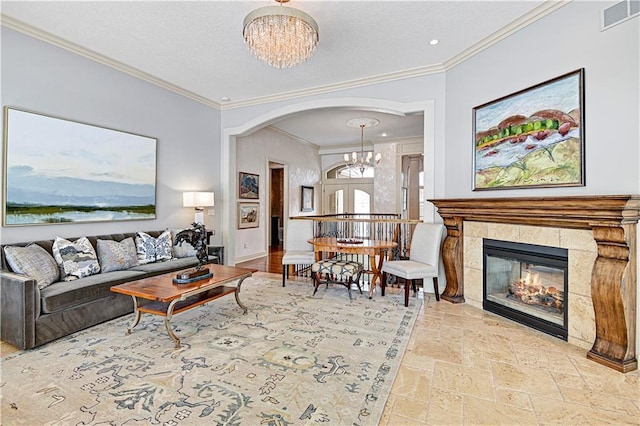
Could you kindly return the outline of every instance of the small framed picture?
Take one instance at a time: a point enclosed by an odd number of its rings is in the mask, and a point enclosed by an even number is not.
[[[260,211],[260,203],[240,202],[238,205],[238,218],[237,216],[238,229],[256,228],[259,227]]]
[[[239,198],[244,199],[259,199],[259,175],[255,174],[247,173],[243,172],[239,172]]]
[[[301,193],[301,212],[310,212],[314,210],[314,187],[302,186]]]

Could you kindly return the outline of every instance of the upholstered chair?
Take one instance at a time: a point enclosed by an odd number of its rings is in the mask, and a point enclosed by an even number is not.
[[[283,272],[283,278],[282,285],[285,286],[286,278],[288,278],[290,265],[312,265],[315,261],[315,254],[313,249],[313,245],[306,242],[313,237],[313,220],[295,220],[288,220],[285,231],[285,241],[284,246],[285,252],[282,258]]]
[[[438,285],[438,279],[441,248],[444,236],[445,227],[441,224],[429,223],[419,223],[416,226],[412,235],[408,260],[394,260],[385,262],[382,267],[382,295],[386,285],[388,274],[405,279],[405,306],[408,307],[409,299],[409,288],[413,287],[415,292],[415,286],[412,280],[432,278],[436,300],[440,301]]]

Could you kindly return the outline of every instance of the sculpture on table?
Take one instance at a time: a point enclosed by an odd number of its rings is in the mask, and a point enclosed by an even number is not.
[[[203,266],[208,260],[206,237],[206,231],[203,224],[194,222],[191,229],[186,229],[178,233],[175,238],[174,245],[181,245],[186,242],[192,245],[196,252],[196,256],[198,260],[198,264],[193,271],[189,271],[179,274],[177,278],[180,280],[187,280],[190,282],[200,279],[204,279],[209,277],[212,275],[208,268],[203,268]]]

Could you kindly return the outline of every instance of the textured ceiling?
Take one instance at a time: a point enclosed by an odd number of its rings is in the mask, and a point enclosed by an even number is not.
[[[290,69],[275,69],[254,58],[245,45],[242,36],[242,23],[246,14],[259,7],[277,4],[272,1],[62,1],[6,1],[2,0],[3,25],[30,33],[40,33],[41,38],[77,45],[76,50],[98,55],[131,71],[138,72],[213,106],[226,108],[323,90],[414,73],[426,73],[445,69],[448,64],[489,41],[498,34],[507,33],[555,6],[556,1],[481,1],[333,1],[291,0],[288,6],[301,9],[313,16],[320,27],[320,41],[316,53],[306,62]],[[279,122],[276,126],[303,139],[326,146],[337,145],[355,130],[344,125],[347,119],[363,115],[356,112],[333,111],[341,116],[333,120],[343,133],[335,136],[314,134],[309,131],[310,124]],[[398,129],[386,129],[381,121],[378,132],[398,133]],[[434,38],[441,41],[433,47],[427,43]],[[408,136],[416,131],[404,130],[403,135]],[[227,103],[221,102],[224,96],[232,100]],[[421,121],[417,127],[422,135]]]

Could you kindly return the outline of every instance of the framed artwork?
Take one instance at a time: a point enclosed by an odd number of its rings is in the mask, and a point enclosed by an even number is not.
[[[78,122],[5,106],[4,111],[4,182],[3,225],[7,226],[124,220],[154,219],[156,215],[156,139],[149,137]]]
[[[239,198],[244,199],[259,199],[259,175],[255,174],[247,173],[243,172],[239,172]]]
[[[584,69],[580,69],[473,108],[474,157],[474,190],[512,189],[519,188],[585,186],[584,152]]]
[[[313,211],[314,207],[314,187],[302,186],[301,191],[301,212],[309,212]]]
[[[238,202],[238,216],[237,221],[238,225],[238,229],[255,228],[259,227],[259,222],[260,214],[259,209],[260,205],[259,203],[245,202]]]

